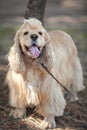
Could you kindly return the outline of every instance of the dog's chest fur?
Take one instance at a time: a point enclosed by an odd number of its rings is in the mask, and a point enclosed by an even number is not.
[[[25,84],[27,95],[26,100],[27,98],[27,104],[30,106],[38,106],[36,105],[40,104],[41,92],[40,91],[43,83],[44,77],[44,75],[43,70],[42,72],[37,64],[35,65],[36,64],[31,65],[33,64],[27,64],[26,67],[25,80],[26,78],[25,83]]]

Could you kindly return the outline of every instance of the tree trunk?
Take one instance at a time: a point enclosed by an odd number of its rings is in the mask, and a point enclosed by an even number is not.
[[[43,24],[43,19],[44,15],[46,2],[48,0],[29,0],[27,7],[27,9],[25,13],[25,18],[34,17],[40,20],[40,22],[41,20]]]

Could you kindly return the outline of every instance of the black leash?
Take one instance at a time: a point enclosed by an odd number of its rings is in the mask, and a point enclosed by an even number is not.
[[[40,62],[41,66],[47,71],[56,82],[61,85],[62,89],[63,87],[67,92],[73,96],[73,95],[61,82],[57,79],[55,77],[47,68],[42,62]]]

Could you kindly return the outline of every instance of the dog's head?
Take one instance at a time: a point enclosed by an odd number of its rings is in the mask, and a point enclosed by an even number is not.
[[[47,31],[43,28],[42,23],[38,20],[34,18],[32,18],[24,20],[24,24],[22,26],[18,31],[15,37],[15,43],[19,44],[23,53],[28,56],[32,58],[38,58],[46,44],[48,44],[49,40],[49,37]]]
[[[50,40],[49,35],[42,25],[42,23],[38,20],[34,18],[31,18],[27,20],[24,20],[24,24],[21,27],[17,32],[15,36],[14,43],[14,44],[11,48],[8,55],[8,59],[10,67],[15,71],[19,73],[21,72],[25,72],[25,64],[23,55],[27,56],[27,58],[35,60],[40,56],[43,61],[47,63],[47,59],[51,59],[49,58],[48,58],[50,54],[49,52],[49,48]],[[40,53],[44,55],[41,57]],[[41,53],[42,52],[44,53]]]

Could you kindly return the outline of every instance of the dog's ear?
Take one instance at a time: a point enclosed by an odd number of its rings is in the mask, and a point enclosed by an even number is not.
[[[50,37],[49,33],[45,30],[44,35],[46,43],[50,43]]]
[[[14,39],[14,44],[11,48],[9,52],[7,57],[9,62],[10,68],[18,73],[24,73],[25,71],[25,65],[23,59],[22,53],[20,49],[20,44],[19,37],[20,31],[17,31],[17,32]]]
[[[46,44],[43,49],[41,55],[41,62],[45,64],[44,65],[48,68],[49,68],[49,71],[52,67],[52,62],[53,64],[52,57],[52,49],[50,37],[49,33],[46,31],[45,30],[44,35]]]

